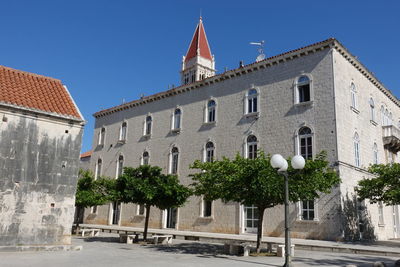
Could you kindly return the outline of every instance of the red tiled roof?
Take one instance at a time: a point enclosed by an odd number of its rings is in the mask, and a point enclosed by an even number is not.
[[[83,153],[80,155],[80,158],[84,158],[89,157],[92,155],[92,151],[88,151]]]
[[[15,105],[35,110],[47,112],[69,117],[73,117],[77,119],[83,120],[69,93],[60,80],[35,74],[14,69],[3,66],[0,66],[0,103]]]
[[[185,61],[187,61],[199,55],[199,56],[212,60],[212,57],[210,49],[208,43],[204,28],[201,17],[200,20],[197,26],[190,45],[187,54],[185,58]]]

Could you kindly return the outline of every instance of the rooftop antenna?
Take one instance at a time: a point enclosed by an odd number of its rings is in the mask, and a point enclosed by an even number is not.
[[[265,59],[264,48],[264,43],[265,43],[263,39],[261,42],[250,42],[251,45],[255,45],[258,46],[258,50],[259,54],[256,59],[256,62],[258,62]]]

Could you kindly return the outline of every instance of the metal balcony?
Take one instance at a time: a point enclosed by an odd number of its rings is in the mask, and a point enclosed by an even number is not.
[[[390,150],[396,153],[399,151],[400,151],[400,130],[396,128],[396,127],[392,125],[387,125],[389,126],[382,126],[383,134],[383,140],[384,146],[388,148]]]

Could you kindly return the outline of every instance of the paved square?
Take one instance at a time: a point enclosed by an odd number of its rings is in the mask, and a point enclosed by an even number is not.
[[[192,241],[174,240],[172,246],[164,245],[149,245],[145,246],[137,244],[131,244],[119,243],[119,237],[115,234],[111,234],[101,233],[101,236],[88,238],[76,237],[73,238],[73,245],[83,245],[83,251],[31,252],[0,253],[0,267],[18,267],[22,266],[39,267],[47,266],[64,267],[76,267],[80,266],[97,267],[116,266],[120,267],[145,266],[166,266],[170,267],[191,266],[215,266],[219,267],[254,266],[283,266],[284,259],[276,257],[249,257],[229,256],[223,254],[223,245],[196,242]],[[311,251],[305,251],[297,250],[294,262],[296,267],[309,266],[322,266],[326,267],[335,266],[344,266],[348,264],[354,264],[357,266],[371,266],[374,261],[382,261],[392,265],[396,258],[376,256],[349,254],[330,253]]]

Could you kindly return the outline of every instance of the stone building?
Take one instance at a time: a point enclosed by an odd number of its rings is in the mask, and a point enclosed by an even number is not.
[[[347,220],[341,210],[347,199],[352,197],[357,181],[369,175],[366,169],[370,164],[396,161],[400,134],[395,125],[400,119],[400,101],[337,40],[332,38],[215,75],[214,58],[211,53],[201,19],[183,61],[181,75],[182,85],[178,87],[95,113],[95,130],[91,168],[97,176],[117,177],[122,171],[123,166],[136,166],[147,163],[160,166],[167,172],[178,174],[182,183],[191,184],[188,166],[197,159],[208,160],[224,156],[232,157],[238,152],[247,157],[254,157],[254,151],[261,149],[270,154],[279,153],[286,157],[298,154],[310,159],[323,149],[327,152],[329,160],[337,170],[343,182],[328,195],[323,195],[317,200],[291,204],[292,235],[299,238],[342,239]],[[150,227],[240,234],[256,232],[258,211],[252,206],[246,207],[236,203],[208,202],[199,197],[192,197],[185,207],[160,211],[155,209],[151,211]],[[399,207],[355,203],[360,212],[360,232],[364,235],[365,228],[362,224],[368,221],[378,239],[386,239],[400,236],[399,219]],[[87,223],[142,226],[144,222],[144,210],[141,206],[113,203],[90,210],[85,219]],[[265,236],[283,236],[283,207],[276,207],[265,211],[263,230]]]
[[[71,241],[71,229],[73,218],[76,186],[84,121],[82,116],[67,89],[59,80],[6,67],[0,66],[0,164],[0,247],[9,249],[27,246],[52,245],[69,245]]]

